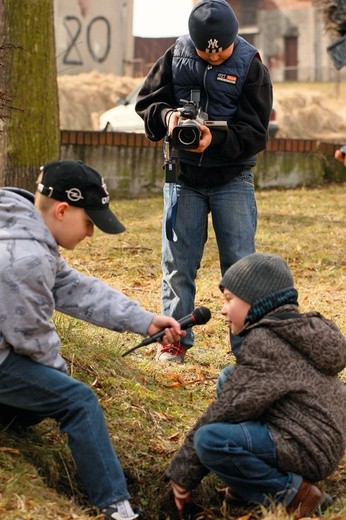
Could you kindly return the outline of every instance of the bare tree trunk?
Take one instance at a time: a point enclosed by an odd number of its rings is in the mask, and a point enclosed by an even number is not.
[[[4,93],[9,101],[5,115],[0,122],[0,186],[16,186],[33,191],[40,167],[44,162],[59,159],[59,117],[58,94],[55,53],[54,16],[53,0],[0,0],[0,93]]]

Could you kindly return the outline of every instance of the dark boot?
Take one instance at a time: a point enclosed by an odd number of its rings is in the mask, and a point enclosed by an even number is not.
[[[305,480],[303,480],[293,500],[286,508],[288,513],[293,515],[295,520],[302,518],[311,516],[319,507],[322,503],[324,498],[322,493],[317,487]]]
[[[244,506],[248,504],[246,500],[245,500],[236,493],[234,491],[229,485],[226,489],[225,495],[225,499],[226,503],[230,506]]]

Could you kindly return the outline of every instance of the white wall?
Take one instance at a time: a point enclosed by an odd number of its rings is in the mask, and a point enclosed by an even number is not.
[[[96,70],[106,73],[114,73],[120,75],[127,75],[131,69],[131,64],[133,57],[134,40],[132,34],[133,0],[54,0],[57,65],[58,74],[76,74]]]

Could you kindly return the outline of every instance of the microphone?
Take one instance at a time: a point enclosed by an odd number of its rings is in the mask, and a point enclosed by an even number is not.
[[[185,330],[195,325],[205,324],[209,321],[211,317],[211,313],[209,309],[205,307],[198,307],[190,314],[184,317],[179,320],[177,320],[181,327],[181,329]],[[143,346],[146,346],[150,344],[158,341],[163,338],[166,329],[162,329],[156,333],[142,340],[142,342],[123,353],[121,357],[124,357],[133,351]]]

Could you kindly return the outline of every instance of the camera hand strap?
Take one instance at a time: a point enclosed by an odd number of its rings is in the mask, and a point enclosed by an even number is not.
[[[176,234],[174,230],[176,219],[178,201],[177,194],[177,187],[175,183],[169,183],[169,207],[167,208],[167,212],[165,226],[167,240],[171,241],[176,242],[177,238]]]
[[[165,225],[166,236],[169,241],[177,242],[177,237],[174,230],[176,220],[177,208],[178,205],[177,188],[178,154],[172,145],[170,137],[167,134],[164,139],[164,150],[163,148],[164,156],[165,182],[168,183],[169,195],[169,205],[167,209]]]

